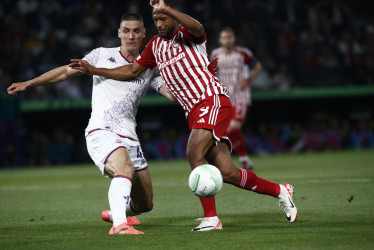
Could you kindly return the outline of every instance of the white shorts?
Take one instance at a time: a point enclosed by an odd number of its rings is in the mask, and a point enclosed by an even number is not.
[[[134,171],[139,171],[147,168],[148,166],[143,154],[139,141],[124,137],[110,131],[97,129],[86,134],[86,140],[88,152],[91,158],[102,173],[106,177],[110,177],[104,170],[105,165],[108,158],[113,152],[119,148],[126,148],[129,154],[129,156],[134,166]]]

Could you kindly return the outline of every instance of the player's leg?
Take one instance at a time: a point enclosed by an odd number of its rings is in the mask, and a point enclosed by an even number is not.
[[[206,163],[205,156],[208,151],[214,144],[213,134],[212,130],[202,129],[192,129],[187,146],[187,150],[186,154],[192,170],[198,166],[202,165]],[[204,217],[199,225],[191,231],[206,231],[222,229],[222,224],[217,215],[215,201],[214,196],[209,198],[200,198],[201,203],[204,211]]]
[[[130,199],[131,187],[132,185],[131,180],[134,174],[134,167],[127,150],[128,145],[123,139],[116,134],[112,132],[104,130],[94,130],[86,134],[87,149],[92,159],[101,171],[103,175],[112,179],[108,193],[109,204],[112,211],[113,223],[113,227],[109,233],[111,234],[115,233],[124,234],[137,234],[142,233],[127,225],[126,212],[126,206]]]
[[[283,185],[271,182],[261,178],[251,171],[244,169],[240,169],[236,168],[231,158],[229,146],[223,142],[219,142],[217,146],[210,148],[206,156],[208,162],[219,169],[223,177],[224,182],[261,194],[266,194],[278,198],[280,203],[286,214],[287,218],[290,222],[294,222],[297,217],[297,209],[292,200],[293,188],[290,184]]]
[[[240,165],[241,168],[251,170],[253,169],[253,164],[249,157],[246,146],[244,136],[241,130],[249,110],[249,106],[245,104],[237,103],[233,108],[233,116],[228,126],[227,131],[229,137],[232,143],[233,147],[235,151],[239,157]]]
[[[130,196],[132,185],[132,179],[134,175],[134,167],[126,148],[120,147],[110,154],[106,162],[104,169],[107,174],[112,177],[112,179],[108,194],[109,203],[111,211],[111,215],[113,222],[113,227],[109,233],[112,234],[141,234],[143,233],[136,230],[127,224],[126,206],[127,208],[130,203]]]
[[[150,175],[148,168],[142,170],[134,172],[133,185],[131,195],[132,207],[131,205],[132,211],[134,213],[128,213],[128,215],[134,215],[137,213],[142,213],[151,211],[153,208],[153,194],[152,183]]]
[[[151,211],[153,207],[153,193],[152,184],[148,167],[147,163],[143,155],[140,144],[138,142],[130,141],[127,139],[123,139],[124,142],[128,143],[128,154],[130,159],[134,166],[135,172],[132,179],[132,186],[131,193],[129,201],[126,206],[127,223],[133,225],[137,225],[141,222],[133,215],[138,215],[138,214]],[[110,210],[104,210],[101,215],[102,219],[109,222],[112,222],[112,214]]]

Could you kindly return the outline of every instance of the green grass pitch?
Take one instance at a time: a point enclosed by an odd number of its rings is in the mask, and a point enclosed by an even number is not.
[[[145,232],[145,235],[122,235],[108,236],[110,224],[100,220],[100,214],[103,209],[108,209],[107,194],[110,180],[102,177],[94,165],[6,170],[0,170],[0,249],[369,249],[374,247],[374,151],[345,152],[255,157],[256,173],[260,176],[276,182],[289,183],[295,186],[295,202],[299,209],[299,219],[293,224],[288,222],[276,199],[239,189],[226,184],[216,197],[218,213],[225,230],[213,232],[190,232],[199,223],[193,220],[202,216],[202,210],[198,200],[188,188],[189,167],[187,161],[171,161],[149,162],[154,188],[154,210],[138,217],[142,224],[135,228]]]

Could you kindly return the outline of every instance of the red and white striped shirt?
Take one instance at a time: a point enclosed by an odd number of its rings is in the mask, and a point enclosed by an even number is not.
[[[232,104],[241,103],[247,104],[249,105],[251,101],[250,88],[242,89],[240,88],[239,83],[249,77],[248,66],[246,66],[257,62],[253,55],[251,51],[246,48],[239,47],[235,47],[234,50],[229,53],[225,52],[224,48],[220,47],[212,51],[211,55],[211,59],[219,58],[218,65],[219,66],[218,77],[222,83],[228,90]]]
[[[227,89],[221,84],[213,71],[209,66],[210,62],[206,47],[206,34],[201,38],[194,38],[185,27],[180,26],[171,39],[165,39],[158,35],[152,38],[141,55],[137,58],[136,62],[142,66],[148,68],[152,68],[157,65],[167,87],[176,98],[185,111],[187,116],[193,107],[202,100],[209,96],[222,94],[228,96]]]

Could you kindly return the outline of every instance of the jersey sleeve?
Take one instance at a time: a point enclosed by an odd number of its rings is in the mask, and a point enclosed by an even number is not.
[[[255,58],[253,54],[249,49],[243,48],[242,47],[241,52],[244,56],[244,63],[248,65],[249,65],[250,68],[254,67],[257,63],[257,59]]]
[[[154,40],[153,38],[147,45],[143,53],[137,57],[136,62],[143,67],[152,69],[157,65],[156,62],[152,49],[152,44]]]
[[[82,60],[85,60],[86,61],[91,65],[95,67],[96,67],[99,57],[101,48],[97,48],[93,50],[87,54],[86,54]]]
[[[206,41],[206,33],[204,28],[204,33],[202,37],[201,38],[197,38],[192,35],[185,27],[181,26],[179,29],[179,30],[183,35],[183,39],[187,41],[190,41],[197,44],[201,44]]]
[[[162,85],[164,82],[162,77],[161,76],[157,76],[153,78],[152,78],[150,83],[150,87],[156,91],[158,93],[160,93],[160,89]]]

